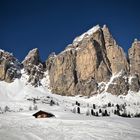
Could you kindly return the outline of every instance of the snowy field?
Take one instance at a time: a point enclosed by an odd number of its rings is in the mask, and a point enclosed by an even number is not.
[[[140,138],[140,119],[136,118],[123,118],[115,116],[113,117],[97,117],[87,116],[69,113],[63,111],[59,112],[58,108],[53,109],[51,112],[55,113],[56,117],[54,118],[46,118],[36,119],[31,115],[35,112],[26,112],[12,113],[8,113],[0,115],[0,140],[86,140],[124,140],[122,139],[129,140],[139,140]]]
[[[26,78],[27,76],[23,74],[23,76],[20,80],[16,79],[14,82],[9,84],[1,81],[0,84],[0,110],[4,111],[5,106],[9,106],[9,110],[2,114],[0,113],[0,140],[124,140],[140,140],[140,118],[125,118],[115,115],[111,112],[115,110],[115,104],[127,104],[127,111],[132,114],[136,113],[140,113],[140,93],[135,93],[129,92],[128,96],[123,96],[117,97],[107,93],[100,94],[90,98],[77,96],[75,97],[69,97],[57,95],[51,93],[47,86],[43,86],[49,84],[43,78],[42,82],[42,86],[35,88],[26,83]],[[88,115],[90,116],[86,116],[86,111],[93,109],[93,103],[97,105],[97,109],[94,110],[98,112],[99,108],[106,106],[109,103],[113,103],[114,107],[106,108],[110,113],[110,117],[99,117]],[[37,105],[38,109],[49,112],[54,114],[56,116],[53,118],[43,118],[37,119],[32,116],[38,110],[33,110],[34,104]],[[80,114],[73,113],[73,109],[77,106],[74,105],[77,100],[80,104]],[[51,106],[50,104],[50,100],[54,100],[55,104]],[[34,103],[33,98],[39,99]],[[30,110],[30,106],[32,109]]]

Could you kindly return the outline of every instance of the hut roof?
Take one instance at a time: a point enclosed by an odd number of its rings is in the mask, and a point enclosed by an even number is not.
[[[53,117],[56,116],[51,113],[40,110],[41,111],[39,111],[32,115],[35,117],[39,116],[37,115],[45,114],[49,117]]]

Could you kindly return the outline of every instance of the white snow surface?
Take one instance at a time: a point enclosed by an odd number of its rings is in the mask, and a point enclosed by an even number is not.
[[[125,138],[125,140],[140,140],[140,118],[124,118],[113,115],[112,113],[110,117],[100,117],[86,116],[84,113],[92,108],[93,103],[97,105],[98,107],[103,106],[110,102],[116,104],[120,104],[124,102],[131,105],[126,107],[128,107],[128,111],[132,113],[140,112],[140,93],[134,93],[130,91],[126,97],[122,95],[118,97],[112,95],[108,93],[99,94],[90,98],[77,96],[73,97],[62,96],[51,93],[49,87],[49,78],[47,72],[41,82],[43,86],[37,87],[33,87],[26,82],[28,77],[22,69],[22,75],[21,79],[17,79],[12,83],[7,83],[3,81],[0,82],[0,106],[3,110],[6,105],[10,108],[11,112],[7,112],[3,114],[0,114],[0,140],[86,140],[120,140]],[[37,119],[32,116],[36,111],[29,111],[29,106],[33,107],[34,105],[32,101],[26,100],[34,98],[39,99],[36,104],[38,106],[38,110],[42,110],[50,112],[56,116],[53,118],[43,118]],[[80,102],[81,114],[76,114],[72,113],[73,108],[75,108],[75,101]],[[49,102],[52,98],[57,105],[50,106]],[[111,113],[112,108],[108,109]]]
[[[3,115],[0,115],[0,139],[3,140],[86,140],[121,140],[125,138],[125,140],[139,140],[140,138],[140,120],[135,118],[130,119],[126,118],[113,117],[107,118],[103,118],[93,117],[89,116],[89,117],[65,112],[55,107],[50,111],[52,112],[59,115],[54,118],[39,119],[35,119],[31,114],[36,113],[32,111],[30,112],[8,113]],[[46,110],[50,110],[49,108]]]

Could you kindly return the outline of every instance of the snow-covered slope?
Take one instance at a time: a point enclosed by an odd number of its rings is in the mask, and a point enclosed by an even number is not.
[[[24,100],[25,97],[30,97],[45,96],[49,90],[47,87],[48,78],[46,78],[46,74],[44,79],[42,79],[42,81],[43,85],[47,85],[43,87],[43,86],[36,87],[36,88],[31,85],[27,82],[28,76],[24,71],[25,70],[20,71],[22,72],[22,77],[19,79],[15,79],[14,82],[10,83],[4,82],[5,81],[0,81],[0,99],[1,101],[12,100]]]
[[[139,140],[140,136],[140,126],[139,128],[140,119],[136,118],[131,118],[131,119],[119,117],[111,113],[116,107],[107,108],[108,111],[110,111],[110,117],[96,117],[91,115],[87,116],[86,115],[87,110],[91,110],[93,108],[93,104],[96,104],[96,110],[98,112],[99,108],[106,106],[109,102],[115,104],[124,104],[124,102],[129,105],[127,110],[132,113],[140,112],[139,104],[140,98],[140,94],[131,92],[126,96],[121,96],[117,97],[105,92],[106,93],[99,94],[90,98],[77,96],[73,97],[62,96],[51,93],[49,87],[49,79],[47,71],[44,77],[41,81],[42,85],[38,87],[34,87],[27,83],[28,76],[22,69],[22,75],[21,79],[17,79],[12,83],[7,83],[3,81],[0,82],[0,110],[4,110],[5,106],[9,106],[9,112],[3,113],[5,114],[0,114],[0,140],[12,140],[10,139],[19,140],[74,140],[85,140],[83,139],[92,140],[105,140],[103,139],[113,140],[114,139],[119,140],[124,138],[130,140]],[[37,111],[29,109],[29,107],[33,109],[36,104],[39,110],[42,110],[50,112],[54,114],[56,118],[39,119],[35,119],[32,115]],[[80,104],[81,114],[73,113],[73,109],[76,108],[75,103],[77,100]],[[50,100],[54,101],[56,105],[50,106]],[[32,98],[38,99],[34,105]]]
[[[139,140],[140,136],[140,128],[139,123],[140,123],[139,119],[130,119],[114,117],[112,118],[107,118],[89,117],[77,115],[72,115],[69,113],[62,113],[61,116],[67,115],[67,119],[63,117],[59,118],[37,119],[33,118],[32,115],[34,112],[21,112],[16,114],[15,113],[11,113],[3,115],[0,115],[0,139],[3,140],[86,140],[121,140],[125,138],[125,140]]]
[[[77,100],[81,105],[81,109],[82,107],[84,111],[85,109],[83,108],[87,108],[87,105],[89,105],[89,109],[92,109],[92,105],[95,104],[98,106],[102,107],[108,104],[109,103],[116,105],[117,104],[124,104],[124,103],[128,105],[128,111],[140,113],[140,109],[138,108],[140,104],[140,93],[136,93],[129,91],[130,92],[126,95],[124,95],[116,96],[106,92],[101,93],[103,94],[98,94],[91,97],[90,98],[82,96],[75,96],[75,97],[56,95],[58,94],[52,94],[49,88],[49,79],[48,72],[45,73],[44,77],[41,81],[41,86],[35,87],[34,87],[27,82],[28,76],[24,71],[23,69],[22,72],[21,70],[22,75],[21,79],[17,79],[13,82],[11,83],[7,83],[3,81],[0,81],[0,101],[1,101],[0,105],[3,104],[2,106],[4,107],[4,102],[8,103],[9,104],[11,100],[13,104],[14,100],[16,102],[14,103],[21,101],[25,101],[28,99],[38,98],[39,99],[42,101],[46,100],[47,96],[48,97],[51,99],[52,99],[63,107],[68,109],[71,110],[73,109],[73,103],[74,105]],[[107,86],[113,78],[114,78],[117,76],[113,76],[110,81],[105,85]]]

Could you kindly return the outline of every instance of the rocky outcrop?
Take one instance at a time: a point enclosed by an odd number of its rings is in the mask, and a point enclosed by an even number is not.
[[[136,92],[138,92],[140,88],[140,40],[139,42],[136,38],[132,44],[132,47],[130,48],[128,52],[130,67],[130,78],[131,76],[130,80],[131,79],[129,83],[130,86],[130,90]]]
[[[118,46],[116,42],[110,33],[109,30],[106,25],[104,25],[103,30],[104,37],[105,41],[105,45],[107,53],[107,56],[109,60],[111,67],[112,72],[113,74],[117,73],[116,74],[120,72],[120,71],[124,71],[128,72],[129,70],[129,64],[127,60],[126,56],[122,48]]]
[[[85,39],[82,40],[81,43],[77,46],[78,48],[76,52],[77,52],[76,59],[76,65],[77,75],[79,80],[89,80],[92,76],[98,82],[105,81],[109,80],[110,74],[111,76],[111,71],[109,61],[107,57],[107,56],[104,44],[103,35],[102,31],[100,28],[90,36]]]
[[[54,55],[49,58],[46,63],[48,70],[49,70],[50,82],[53,92],[58,94],[65,95],[75,95],[79,94],[89,96],[99,93],[104,92],[108,92],[115,95],[127,94],[129,90],[138,91],[140,86],[139,83],[139,79],[135,77],[131,78],[131,83],[129,79],[131,73],[137,73],[139,78],[139,59],[140,51],[139,42],[135,42],[130,50],[132,58],[129,56],[130,62],[130,67],[129,65],[129,61],[126,56],[123,50],[116,42],[109,31],[109,29],[105,26],[102,28],[97,25],[85,33],[80,36],[75,38],[72,44],[68,45],[64,51],[57,55]],[[111,77],[118,74],[120,72],[119,76],[114,79],[110,82]]]
[[[50,78],[50,82],[52,89],[52,91],[58,94],[65,95],[70,95],[75,94],[74,88],[77,81],[76,77],[75,64],[75,58],[76,54],[75,50],[68,50],[70,51],[63,52],[56,57],[51,57],[49,58],[49,62],[51,62],[51,66],[50,63],[47,63],[50,68],[49,70]],[[65,92],[66,91],[68,92]]]
[[[74,42],[66,48],[67,49],[54,57],[49,57],[49,58],[46,63],[48,68],[49,66],[50,81],[52,89],[53,92],[58,94],[65,95],[75,95],[77,94],[88,95],[97,93],[97,82],[105,81],[109,80],[111,73],[110,65],[107,56],[105,48],[105,44],[103,36],[103,32],[99,26],[97,26],[91,29],[95,31],[91,33],[90,31],[89,31],[83,35],[74,40]]]
[[[28,76],[29,74],[28,82],[32,84],[31,85],[35,86],[39,86],[40,84],[40,79],[42,79],[44,74],[44,69],[43,65],[40,60],[39,53],[38,49],[36,48],[32,50],[31,50],[25,58],[22,63],[23,63],[24,69],[27,74]]]
[[[140,80],[140,41],[137,41],[135,38],[135,41],[133,43],[131,48],[130,48],[128,53],[130,65],[130,74],[132,75],[137,74]]]
[[[11,82],[16,78],[20,78],[21,74],[20,70],[21,68],[22,67],[20,62],[11,54],[2,50],[0,50],[0,80],[3,80],[7,82]]]
[[[130,91],[138,92],[140,89],[140,83],[138,75],[134,74],[134,75],[130,77],[129,82],[129,87]]]
[[[22,63],[23,63],[24,67],[28,66],[29,64],[38,65],[40,62],[39,52],[37,48],[34,49],[30,51],[29,52],[27,56],[25,58]]]
[[[113,78],[113,79],[110,84],[109,83],[107,90],[105,91],[114,95],[122,95],[122,94],[126,95],[127,94],[129,89],[128,78],[124,72],[122,73],[121,71],[120,74],[119,74]]]
[[[129,50],[128,59],[122,48],[117,44],[115,40],[112,36],[108,28],[105,26],[102,28],[97,25],[80,36],[75,38],[71,44],[67,46],[65,50],[57,55],[53,53],[49,56],[45,64],[41,62],[38,49],[36,48],[30,51],[22,63],[22,64],[11,54],[0,49],[0,80],[3,80],[7,82],[12,82],[16,78],[20,78],[21,74],[20,70],[23,68],[23,73],[25,70],[27,82],[34,86],[40,86],[42,78],[45,76],[44,72],[48,69],[50,81],[50,85],[52,92],[57,94],[75,96],[73,95],[91,96],[99,93],[106,92],[110,93],[114,95],[119,95],[123,94],[126,95],[129,91],[138,92],[140,89],[140,41],[136,40],[134,42]]]

